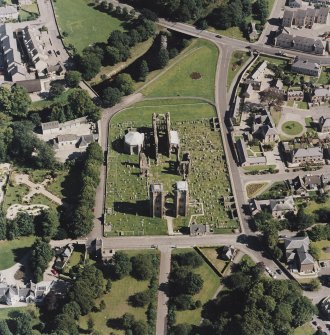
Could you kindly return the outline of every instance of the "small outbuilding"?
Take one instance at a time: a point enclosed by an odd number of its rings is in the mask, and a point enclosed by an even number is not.
[[[138,155],[142,149],[144,145],[144,134],[136,131],[128,131],[124,139],[124,149],[125,153],[132,155],[134,154]]]

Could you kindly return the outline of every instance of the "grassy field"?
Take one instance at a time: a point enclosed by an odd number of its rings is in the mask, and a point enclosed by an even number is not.
[[[306,324],[302,326],[295,329],[294,334],[295,335],[311,335],[315,334],[315,330],[310,324],[306,323]]]
[[[229,262],[223,261],[225,260],[220,259],[221,249],[221,247],[206,247],[204,248],[200,248],[200,250],[205,256],[219,272],[222,272],[227,264]]]
[[[330,248],[330,241],[326,240],[320,240],[322,241],[312,242],[311,243],[312,245],[318,247],[320,251],[320,261],[325,260],[330,260],[330,253],[328,252],[324,252],[326,251],[322,249],[325,248]]]
[[[110,34],[114,30],[123,30],[122,25],[123,22],[116,18],[112,17],[108,14],[99,11],[88,5],[92,3],[90,0],[57,0],[54,4],[58,22],[62,33],[65,32],[69,35],[64,39],[65,45],[73,44],[77,50],[79,52],[86,47],[96,42],[106,42]]]
[[[113,149],[109,151],[108,192],[107,205],[111,213],[107,217],[107,223],[113,224],[113,234],[117,235],[122,231],[127,231],[128,234],[139,234],[143,231],[147,234],[166,233],[166,228],[164,220],[149,218],[148,192],[146,179],[139,178],[138,156],[121,153],[122,149],[122,138],[127,127],[143,128],[144,132],[150,133],[152,113],[161,113],[170,112],[172,124],[171,128],[177,130],[180,136],[181,152],[189,151],[192,158],[192,166],[189,178],[190,200],[198,200],[204,204],[204,216],[198,217],[197,222],[208,223],[215,229],[228,228],[237,228],[237,222],[229,218],[228,214],[224,206],[219,204],[221,197],[231,195],[230,184],[223,150],[219,133],[210,131],[209,118],[215,115],[214,107],[206,103],[193,101],[190,105],[186,99],[182,105],[173,100],[159,100],[159,105],[154,101],[145,101],[116,115],[111,121],[110,130],[110,139]],[[172,158],[161,156],[160,163],[157,167],[153,158],[150,162],[150,171],[148,182],[161,181],[164,185],[165,192],[171,192],[173,183],[181,179],[175,167],[176,161]],[[186,227],[188,219],[179,218],[180,223]],[[201,208],[198,206],[190,208],[195,212]],[[148,106],[149,102],[153,103]]]
[[[27,252],[33,243],[36,237],[23,237],[10,241],[0,241],[0,270],[6,269],[12,266],[24,256]]]
[[[194,301],[201,300],[202,304],[204,304],[211,299],[212,299],[217,290],[220,286],[220,279],[218,276],[211,268],[208,264],[204,262],[201,266],[197,268],[192,270],[192,271],[201,275],[204,281],[203,289],[197,294],[193,296]],[[201,313],[202,307],[194,310],[180,311],[176,311],[176,323],[178,324],[185,323],[197,325],[201,322]],[[177,249],[172,253],[176,254],[179,253],[183,253],[188,251],[192,251],[194,249]]]
[[[142,90],[143,94],[148,97],[170,97],[179,96],[202,97],[214,101],[214,88],[216,68],[218,57],[218,50],[216,46],[209,42],[201,40],[197,40],[189,53],[185,53],[186,57],[181,57],[178,63],[177,63],[163,74],[153,83]],[[191,76],[194,72],[200,73],[201,77],[200,79],[192,79]]]
[[[308,103],[304,101],[300,101],[297,103],[297,107],[300,109],[308,109]]]
[[[279,111],[272,110],[271,113],[271,115],[275,124],[276,127],[278,125],[281,118],[281,112]]]
[[[149,281],[139,281],[130,276],[127,276],[120,280],[112,281],[111,293],[105,295],[96,301],[96,306],[98,306],[101,300],[104,300],[106,304],[105,310],[97,313],[92,312],[86,316],[80,318],[79,324],[82,329],[87,329],[87,321],[90,317],[94,320],[95,324],[93,329],[98,331],[102,334],[109,334],[124,335],[124,331],[115,329],[107,326],[107,321],[110,319],[120,318],[126,313],[133,314],[136,320],[142,320],[147,321],[146,314],[147,307],[136,308],[128,304],[128,298],[135,293],[146,290],[149,284]],[[156,250],[140,250],[136,251],[125,252],[130,257],[143,253],[154,254]]]
[[[242,68],[249,58],[249,53],[240,51],[236,51],[232,54],[231,58],[230,63],[228,70],[227,83],[227,89],[229,89],[233,80],[238,72]]]
[[[6,187],[6,190],[4,200],[2,206],[2,207],[5,213],[9,207],[13,204],[21,204],[22,202],[23,197],[28,193],[29,189],[26,185],[21,184],[17,185],[13,182],[9,182]]]
[[[255,166],[249,166],[243,167],[243,170],[250,172],[251,171],[257,171],[268,170],[270,168],[276,168],[276,165],[257,165]]]
[[[330,67],[327,67],[323,66],[322,69],[320,76],[318,79],[317,84],[322,85],[328,85],[330,82]]]
[[[26,21],[32,18],[33,15],[39,15],[39,9],[37,3],[33,3],[29,5],[23,5],[20,7],[19,14],[20,21]]]
[[[303,125],[296,121],[286,121],[282,126],[282,131],[286,134],[292,136],[300,134],[303,130]]]
[[[305,209],[306,213],[311,214],[316,211],[322,208],[326,208],[329,209],[330,207],[330,198],[328,197],[325,203],[318,203],[314,201],[309,201],[306,208]]]
[[[261,191],[267,184],[268,183],[254,183],[246,186],[246,189],[248,198],[252,198],[253,197]]]

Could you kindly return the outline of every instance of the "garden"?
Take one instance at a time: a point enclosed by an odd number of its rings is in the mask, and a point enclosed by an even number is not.
[[[302,124],[296,121],[286,121],[282,126],[282,131],[287,135],[291,136],[295,136],[300,134],[303,132],[304,128]]]

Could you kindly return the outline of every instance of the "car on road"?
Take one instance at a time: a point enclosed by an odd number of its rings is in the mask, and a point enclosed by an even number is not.
[[[221,35],[217,35],[214,37],[218,38],[222,38],[222,36]]]
[[[277,269],[276,272],[280,275],[283,273],[281,269]]]
[[[56,54],[59,55],[60,55],[60,51],[56,51]]]

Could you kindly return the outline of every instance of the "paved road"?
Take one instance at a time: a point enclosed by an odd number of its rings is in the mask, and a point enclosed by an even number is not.
[[[167,246],[159,248],[160,252],[160,263],[159,282],[159,286],[157,304],[157,311],[156,330],[156,334],[162,334],[167,335],[167,320],[168,308],[167,304],[168,300],[168,277],[170,272],[171,264],[171,248]]]

